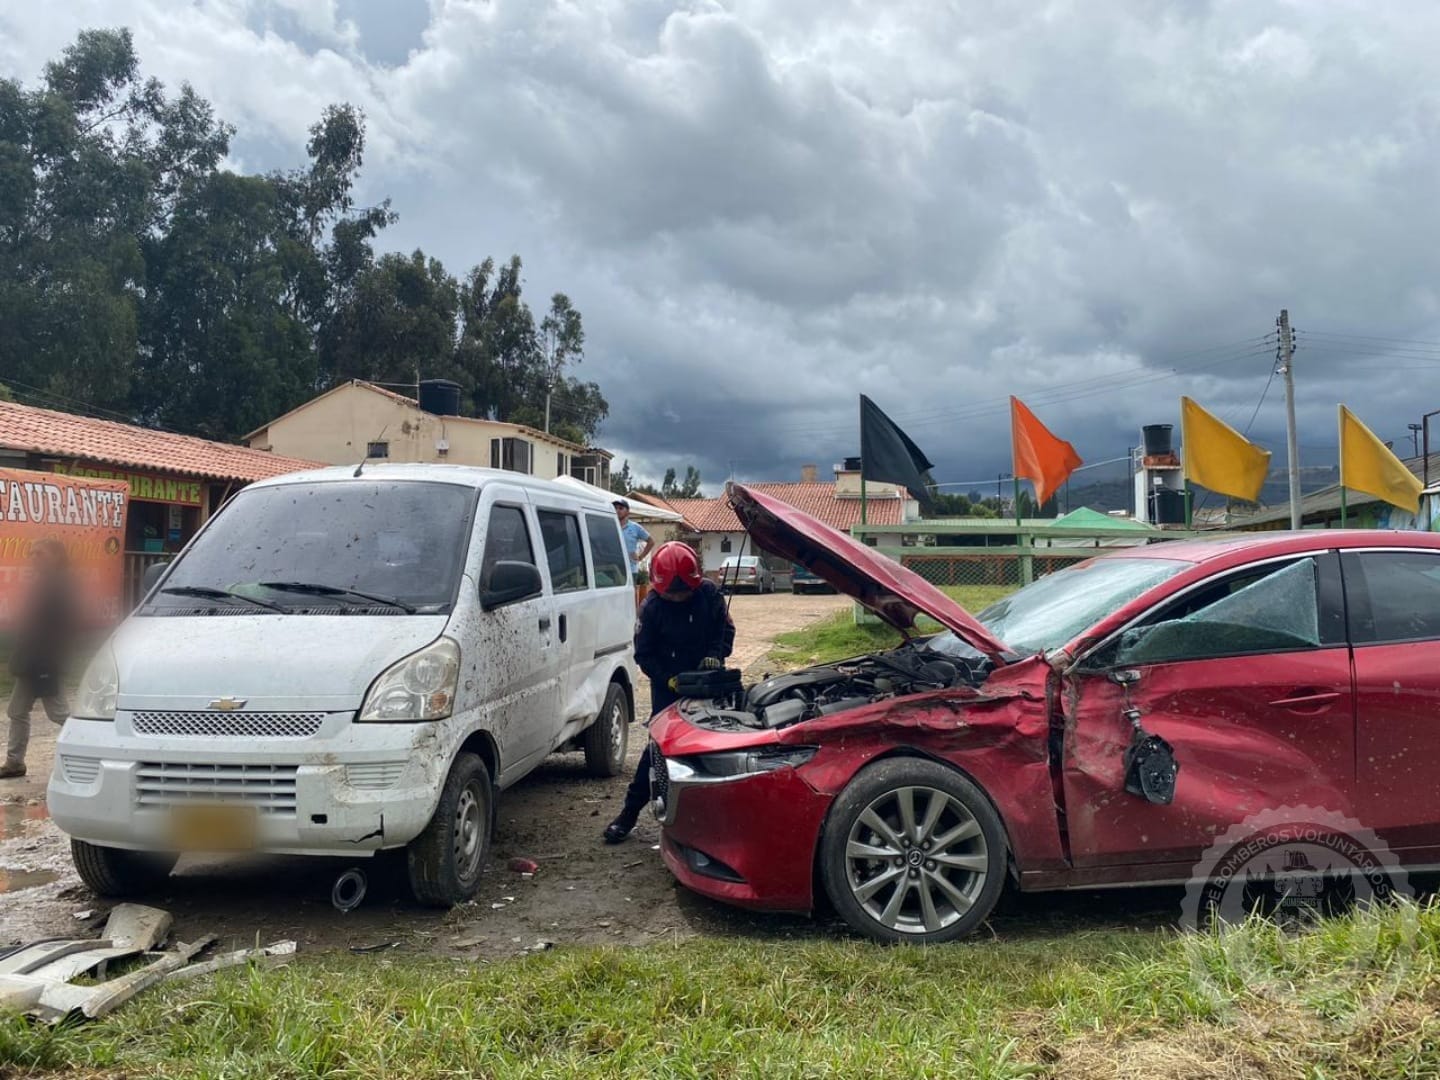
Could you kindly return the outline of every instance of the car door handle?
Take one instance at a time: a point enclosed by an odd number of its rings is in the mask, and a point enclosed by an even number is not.
[[[562,613],[559,617],[559,639],[561,643],[566,643],[568,631],[567,622],[567,616]]]
[[[551,619],[547,616],[543,616],[539,618],[539,629],[543,631],[548,631],[551,626]]]
[[[1342,695],[1336,691],[1328,691],[1304,689],[1296,691],[1292,696],[1274,700],[1269,703],[1272,707],[1294,709],[1320,710],[1338,700]]]

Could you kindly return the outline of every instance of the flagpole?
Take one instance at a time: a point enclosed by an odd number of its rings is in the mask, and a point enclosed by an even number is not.
[[[1341,513],[1340,526],[1343,529],[1348,527],[1347,522],[1347,502],[1346,489],[1342,482],[1340,489],[1340,509]]]
[[[866,455],[865,436],[864,395],[860,396],[860,450],[861,454],[860,467],[860,522],[863,526],[868,523],[867,488],[866,483]]]
[[[1020,478],[1016,476],[1012,477],[1014,493],[1015,517],[1017,527],[1023,526],[1020,499]]]
[[[1345,480],[1345,425],[1344,421],[1345,407],[1341,404],[1337,406],[1338,435],[1338,464],[1340,484],[1340,507],[1341,513],[1340,528],[1347,528],[1347,502]]]
[[[1185,525],[1187,529],[1193,528],[1193,487],[1187,479],[1184,486]]]

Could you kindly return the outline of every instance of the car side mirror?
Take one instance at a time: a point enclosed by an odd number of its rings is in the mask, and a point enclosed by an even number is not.
[[[500,561],[495,563],[489,575],[488,584],[482,587],[480,598],[482,610],[489,610],[539,595],[544,589],[539,569],[531,563],[516,561]]]
[[[170,563],[166,561],[152,564],[145,569],[142,576],[142,594],[147,595],[153,590],[169,568]]]

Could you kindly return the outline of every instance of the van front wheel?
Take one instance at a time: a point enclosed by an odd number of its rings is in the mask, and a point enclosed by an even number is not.
[[[628,745],[628,730],[631,719],[629,700],[624,688],[616,682],[609,686],[599,717],[582,733],[587,772],[592,776],[609,778],[619,775],[623,771]]]
[[[105,898],[122,898],[142,895],[159,887],[169,875],[178,860],[177,856],[101,846],[71,838],[72,860],[81,879],[95,895]]]
[[[446,781],[434,816],[421,834],[407,846],[407,860],[411,891],[417,901],[428,906],[449,907],[469,900],[477,893],[490,842],[494,810],[493,788],[487,768],[479,755],[462,753],[456,757]]]

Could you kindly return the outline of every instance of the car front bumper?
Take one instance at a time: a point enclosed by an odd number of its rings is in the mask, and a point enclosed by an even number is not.
[[[329,714],[313,737],[292,739],[150,738],[135,735],[128,714],[121,712],[114,722],[68,720],[59,738],[46,800],[52,820],[69,836],[99,845],[138,850],[171,850],[177,806],[246,806],[253,815],[256,851],[308,855],[367,854],[408,843],[423,830],[433,814],[448,761],[436,724],[356,724],[349,713]]]
[[[652,745],[652,808],[662,826],[661,856],[677,880],[692,891],[725,902],[753,909],[806,912],[814,909],[814,868],[817,841],[832,797],[816,792],[792,766],[725,780],[697,779],[681,760],[666,761],[658,745]],[[676,716],[668,723],[688,724]],[[656,770],[664,769],[663,780]]]

